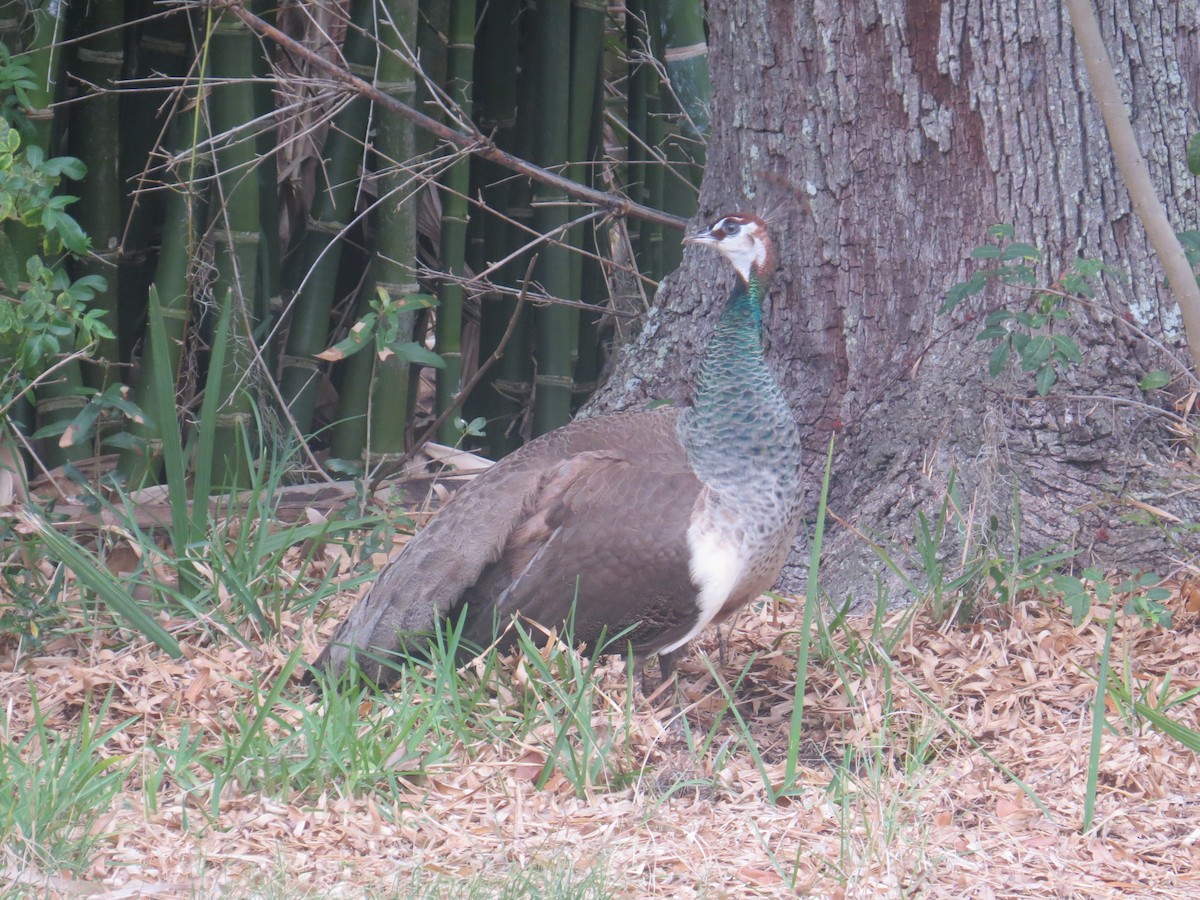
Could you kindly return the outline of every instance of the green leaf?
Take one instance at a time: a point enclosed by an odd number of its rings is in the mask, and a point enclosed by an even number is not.
[[[1000,255],[1001,259],[1006,261],[1015,260],[1028,260],[1036,262],[1041,261],[1041,253],[1035,246],[1027,243],[1020,242],[1016,242],[1005,247]]]
[[[1036,274],[1032,268],[1026,265],[1021,264],[1010,266],[1001,270],[1000,273],[1001,280],[1008,284],[1029,285],[1035,285],[1037,281]]]
[[[993,245],[981,245],[974,248],[970,254],[970,258],[979,260],[986,259],[997,259],[1001,258],[1001,249]]]
[[[409,294],[402,296],[399,308],[406,310],[428,308],[435,308],[438,304],[438,298],[432,295],[423,293]]]
[[[955,284],[948,290],[946,300],[941,308],[940,312],[945,313],[950,311],[965,299],[980,292],[987,284],[987,274],[976,272],[966,281]]]
[[[988,230],[988,234],[996,238],[1003,240],[1012,240],[1015,235],[1015,229],[1013,225],[1004,223],[991,226]]]
[[[14,250],[5,232],[0,229],[0,279],[9,292],[15,294],[18,290],[20,282],[20,266]]]
[[[54,527],[39,516],[28,514],[24,516],[28,523],[35,527],[53,559],[60,560],[68,567],[78,582],[93,592],[120,617],[171,656],[179,659],[182,653],[178,643],[138,601],[131,596],[128,586],[117,579],[91,554],[74,541],[58,532]]]
[[[90,239],[74,219],[69,215],[56,209],[48,207],[43,211],[42,224],[46,231],[57,235],[65,248],[78,255],[86,254],[90,246]]]
[[[1145,375],[1138,383],[1139,388],[1143,390],[1152,390],[1161,388],[1167,385],[1170,381],[1169,374],[1162,370],[1153,370]]]
[[[999,325],[992,325],[981,330],[976,339],[979,341],[992,340],[1007,338],[1009,333],[1007,329]]]
[[[1036,378],[1036,385],[1039,396],[1046,396],[1058,378],[1056,372],[1052,365],[1044,365],[1038,372]]]
[[[1192,136],[1188,142],[1186,155],[1189,171],[1195,176],[1200,176],[1200,131]]]
[[[1040,368],[1049,358],[1054,348],[1053,342],[1047,335],[1034,335],[1022,346],[1018,347],[1021,362],[1021,366],[1024,371],[1033,371]]]
[[[350,329],[346,337],[321,353],[315,354],[318,359],[333,362],[343,359],[356,353],[364,347],[371,339],[375,332],[375,326],[377,317],[375,313],[368,313]]]
[[[412,363],[429,366],[436,368],[444,368],[445,363],[442,357],[417,342],[406,342],[390,345],[386,348],[393,353],[400,359]]]
[[[1082,581],[1075,577],[1063,574],[1053,574],[1050,579],[1052,587],[1061,594],[1064,603],[1070,611],[1073,624],[1079,625],[1087,614],[1091,606],[1092,596]]]
[[[1082,363],[1082,356],[1077,344],[1072,338],[1064,335],[1054,335],[1052,339],[1055,346],[1056,351],[1062,355],[1066,360],[1072,363]]]
[[[59,447],[66,448],[81,445],[88,441],[93,433],[95,423],[101,411],[100,403],[91,402],[84,406],[70,423],[59,441]]]
[[[82,180],[86,176],[87,168],[82,161],[74,157],[56,157],[46,162],[42,168],[44,172],[53,176],[61,175],[76,181]]]
[[[1010,346],[1008,341],[1004,341],[997,346],[990,355],[988,367],[990,377],[995,378],[999,376],[1004,370],[1009,360],[1010,354]]]

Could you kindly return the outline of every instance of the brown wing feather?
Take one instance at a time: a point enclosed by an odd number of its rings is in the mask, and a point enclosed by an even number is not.
[[[571,640],[594,647],[602,637],[612,638],[631,629],[612,649],[620,651],[628,640],[643,657],[687,634],[696,620],[695,591],[690,579],[687,528],[702,485],[687,468],[654,466],[612,451],[575,456],[552,471],[536,508],[511,538],[493,573],[463,598],[472,606],[463,636],[483,646],[514,616],[561,630],[569,621]]]
[[[367,676],[386,681],[387,669],[369,660],[422,646],[436,625],[468,598],[482,616],[486,599],[495,600],[508,586],[514,572],[527,565],[538,550],[537,535],[545,532],[542,522],[571,484],[592,484],[597,493],[601,482],[586,476],[594,463],[619,458],[627,468],[663,473],[687,473],[686,456],[675,431],[678,409],[663,408],[578,421],[537,439],[489,469],[456,495],[383,571],[368,593],[342,622],[314,664],[315,668],[339,675],[355,653]],[[632,496],[618,514],[627,522],[655,511],[641,499]],[[572,496],[573,535],[589,516],[582,494]],[[587,541],[574,536],[569,544],[575,552],[587,554]],[[608,504],[602,516],[616,515],[617,504]],[[667,498],[661,490],[654,495],[655,504]]]

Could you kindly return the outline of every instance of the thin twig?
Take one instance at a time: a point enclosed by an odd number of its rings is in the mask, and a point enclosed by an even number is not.
[[[601,206],[616,215],[627,215],[669,227],[682,229],[687,225],[684,219],[634,202],[629,199],[590,188],[501,150],[482,132],[468,134],[449,127],[399,101],[311,50],[235,2],[218,4],[260,35],[273,41],[356,92],[452,145],[556,188],[571,196]]]

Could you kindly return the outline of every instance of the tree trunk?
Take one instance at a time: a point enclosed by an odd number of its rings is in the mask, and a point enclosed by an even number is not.
[[[1200,521],[1191,444],[1164,413],[1193,383],[1176,376],[1178,390],[1142,391],[1137,382],[1151,369],[1180,373],[1180,319],[1118,174],[1067,15],[1059,4],[1012,0],[714,0],[710,5],[710,50],[714,96],[701,216],[761,206],[764,181],[784,182],[803,201],[787,204],[773,230],[783,259],[767,313],[768,350],[805,435],[812,509],[830,433],[838,437],[829,509],[853,528],[832,527],[820,577],[836,601],[872,602],[885,567],[863,539],[866,533],[901,551],[915,537],[918,510],[936,517],[952,478],[971,554],[1013,545],[1013,512],[1019,508],[1021,552],[1061,545],[1106,568],[1170,571],[1191,563],[1199,540],[1189,523]],[[1197,197],[1184,152],[1200,101],[1200,1],[1155,4],[1097,0],[1101,26],[1155,182],[1176,230],[1197,227]],[[1092,304],[1071,303],[1072,316],[1057,330],[1077,340],[1084,362],[1065,369],[1046,398],[1014,363],[993,381],[988,374],[989,343],[977,341],[984,313],[1002,304],[1027,309],[1028,294],[992,286],[946,315],[938,313],[948,289],[981,266],[967,258],[995,223],[1008,223],[1044,253],[1039,282],[1048,286],[1080,256],[1102,259],[1128,279],[1106,279]],[[689,252],[591,412],[639,405],[653,398],[686,399],[699,349],[730,280],[711,254]],[[783,579],[787,590],[803,586],[804,560],[797,545]],[[1157,349],[1133,325],[1166,344]]]

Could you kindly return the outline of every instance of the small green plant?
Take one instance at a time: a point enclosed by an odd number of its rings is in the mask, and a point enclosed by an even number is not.
[[[51,728],[39,705],[37,694],[31,681],[30,694],[33,707],[33,726],[24,736],[0,732],[0,839],[19,859],[44,873],[62,869],[80,873],[88,868],[92,846],[103,836],[95,826],[106,816],[112,799],[122,787],[127,767],[124,759],[105,752],[104,747],[113,737],[132,723],[132,719],[107,730],[99,730],[98,725],[105,720],[111,698],[106,698],[94,712],[85,705],[74,728],[62,735]]]
[[[25,380],[38,376],[57,355],[87,347],[97,339],[114,337],[98,310],[89,310],[89,303],[105,281],[95,275],[71,280],[62,266],[53,264],[54,258],[64,253],[83,255],[90,248],[90,240],[65,209],[78,198],[57,192],[63,178],[78,180],[86,173],[82,162],[69,156],[47,159],[37,145],[23,150],[20,133],[0,117],[0,225],[0,281],[5,289],[0,297],[0,358],[6,358],[19,379],[9,382],[0,398],[5,405],[28,385]],[[14,243],[9,233],[14,228],[40,246],[41,253],[23,257],[18,248],[30,240]]]
[[[1100,276],[1113,273],[1102,261],[1081,258],[1074,261],[1070,269],[1047,287],[1038,287],[1039,279],[1035,267],[1044,260],[1041,251],[1031,244],[1016,240],[1013,225],[999,224],[987,229],[991,241],[974,248],[970,258],[990,263],[990,267],[976,271],[967,280],[951,286],[940,312],[947,313],[994,282],[1028,291],[1026,307],[1022,309],[999,308],[987,313],[977,340],[994,342],[995,346],[989,358],[989,374],[994,378],[1003,373],[1015,355],[1022,372],[1034,373],[1036,389],[1041,396],[1047,395],[1064,369],[1083,360],[1076,340],[1060,331],[1074,314],[1071,302],[1078,298],[1093,299]]]
[[[1059,596],[1071,614],[1073,624],[1079,625],[1089,613],[1094,603],[1120,605],[1126,614],[1138,616],[1146,627],[1171,628],[1173,623],[1171,611],[1161,603],[1170,597],[1170,591],[1159,586],[1161,577],[1153,573],[1137,573],[1114,584],[1108,582],[1103,572],[1091,567],[1082,570],[1079,576],[1055,572],[1037,586],[1044,596]]]
[[[379,287],[370,302],[371,311],[350,328],[346,337],[321,353],[316,354],[317,358],[331,362],[339,361],[358,352],[373,343],[376,352],[382,360],[393,354],[400,359],[414,364],[444,369],[445,363],[442,357],[411,339],[411,316],[418,310],[437,306],[437,299],[427,294],[413,294],[395,298]]]

